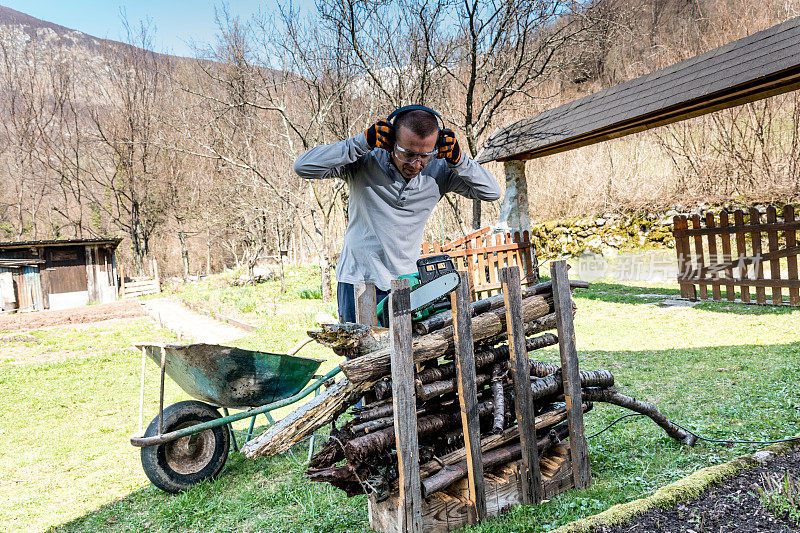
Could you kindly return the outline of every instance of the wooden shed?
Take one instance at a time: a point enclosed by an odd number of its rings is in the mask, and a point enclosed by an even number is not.
[[[122,239],[84,239],[8,242],[0,242],[0,310],[5,312],[14,311],[30,311],[48,309],[62,309],[81,306],[91,302],[102,303],[118,300],[118,278],[114,252]]]

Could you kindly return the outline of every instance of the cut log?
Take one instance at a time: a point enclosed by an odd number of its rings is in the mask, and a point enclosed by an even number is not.
[[[669,421],[664,414],[660,412],[654,404],[644,402],[623,394],[612,388],[603,389],[590,388],[582,390],[582,400],[608,403],[622,407],[647,416],[667,433],[671,438],[693,447],[698,437],[676,426]]]
[[[305,471],[311,481],[322,482],[327,482],[345,492],[350,497],[365,493],[368,489],[362,480],[369,472],[365,469],[359,473],[350,463],[339,467],[317,468],[310,468]]]
[[[531,385],[533,401],[563,392],[563,383],[559,372],[556,374],[534,380]],[[614,376],[609,370],[595,370],[593,371],[580,371],[581,387],[611,387],[614,383]]]
[[[352,382],[373,381],[389,373],[390,369],[390,358],[388,349],[381,349],[376,352],[343,362],[341,366],[344,373]],[[415,364],[453,353],[454,347],[452,325],[430,334],[414,338],[412,345],[413,357]],[[472,322],[473,341],[478,342],[497,335],[505,331],[505,309],[496,309],[495,310],[476,316]],[[523,321],[527,323],[543,317],[552,312],[552,300],[548,300],[540,295],[536,295],[523,300]]]
[[[360,464],[370,456],[376,455],[392,447],[395,443],[395,428],[392,426],[351,440],[345,445],[344,454],[349,461],[355,464]],[[420,438],[460,425],[460,413],[457,409],[451,412],[443,412],[420,417],[417,421],[418,434]],[[481,417],[491,413],[493,406],[489,400],[478,405],[478,416]]]
[[[422,480],[423,497],[427,498],[434,493],[445,489],[457,481],[465,477],[467,473],[467,464],[465,460],[453,465],[449,465],[429,477]],[[483,454],[483,463],[485,470],[519,459],[521,455],[521,443],[516,443],[509,446],[494,449]],[[558,443],[569,434],[567,424],[563,424],[554,428],[544,437],[537,441],[538,456],[540,456],[552,446]]]
[[[453,392],[457,390],[457,381],[454,376],[453,378],[422,385],[417,388],[418,401],[426,401],[450,392]],[[476,386],[481,387],[490,381],[490,374],[478,374],[476,377]]]
[[[368,389],[374,382],[368,381],[353,383],[346,378],[342,378],[320,395],[315,397],[275,424],[270,427],[267,431],[245,443],[240,451],[249,458],[282,453],[337,417],[363,396],[364,391]]]
[[[377,404],[358,407],[353,407],[352,413],[357,417],[359,422],[364,422],[381,418],[393,416],[393,404],[391,400],[385,400]]]
[[[309,330],[306,334],[317,342],[332,349],[336,354],[350,359],[387,347],[389,343],[389,332],[388,328],[351,323],[335,323],[331,324],[322,324],[319,329]]]
[[[509,351],[507,346],[497,346],[499,347],[484,349],[475,353],[475,364],[477,370],[497,362],[509,360]],[[435,367],[426,368],[417,374],[417,378],[421,384],[444,380],[455,376],[455,363],[446,363]],[[557,344],[558,340],[557,336],[551,333],[547,333],[542,335],[526,338],[526,348],[528,352]],[[542,376],[554,373],[561,367],[555,364],[538,362],[531,360],[531,366],[537,365],[537,376],[542,372]]]
[[[494,405],[494,409],[492,431],[493,434],[500,434],[503,432],[505,419],[505,399],[503,387],[503,382],[506,377],[507,372],[507,368],[500,364],[494,364],[492,368],[491,380],[492,400]]]
[[[420,465],[420,471],[421,477],[428,477],[439,471],[443,466],[455,464],[465,459],[466,455],[466,449],[462,447],[443,456]],[[486,436],[481,439],[481,450],[485,453],[519,438],[519,430],[517,425],[505,430],[502,434]],[[537,416],[535,420],[536,426],[544,429],[548,429],[566,420],[566,408],[562,406]],[[592,404],[584,401],[583,406],[584,412],[591,410]],[[398,488],[396,482],[393,486],[394,492]]]
[[[309,462],[308,467],[313,469],[331,466],[343,459],[344,459],[343,448],[343,443],[351,440],[356,437],[356,432],[346,426],[339,430],[332,430],[328,441],[317,454],[314,455]]]

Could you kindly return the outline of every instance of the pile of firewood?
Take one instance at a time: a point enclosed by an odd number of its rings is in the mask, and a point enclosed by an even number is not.
[[[398,478],[390,369],[389,333],[387,329],[353,324],[336,324],[308,334],[348,359],[342,366],[345,376],[322,394],[247,444],[243,450],[249,457],[283,452],[325,424],[332,423],[330,440],[311,460],[307,473],[312,480],[328,482],[352,495],[366,493],[387,496],[396,491]],[[457,386],[452,313],[448,311],[414,324],[412,352],[417,368],[415,381],[420,468],[424,497],[441,490],[467,475],[466,456]],[[487,469],[521,458],[521,450],[507,337],[504,297],[500,295],[472,303],[472,327],[483,467]],[[530,383],[539,455],[568,435],[560,365],[530,359]],[[606,402],[622,406],[649,416],[672,437],[686,443],[693,443],[693,436],[674,426],[652,405],[621,394],[614,389],[614,375],[608,370],[580,371],[584,413],[592,408],[592,402]],[[549,282],[523,289],[521,307],[528,352],[557,344],[557,335],[542,332],[554,329],[556,324],[552,288]],[[338,428],[335,422],[340,415],[364,397],[368,402],[352,409],[353,417]],[[587,285],[580,282],[570,282],[573,288]]]

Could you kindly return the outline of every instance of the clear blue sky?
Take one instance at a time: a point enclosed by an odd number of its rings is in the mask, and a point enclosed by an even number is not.
[[[220,2],[210,1],[170,0],[0,0],[0,4],[35,17],[98,37],[124,41],[124,33],[119,10],[124,9],[131,24],[136,25],[140,20],[151,19],[156,29],[155,36],[157,51],[186,56],[193,55],[189,44],[192,40],[202,43],[209,43],[215,34],[214,7]],[[274,11],[277,0],[229,0],[229,11],[245,20],[260,9],[265,12]],[[301,5],[305,9],[314,8],[313,0],[294,0],[295,5]]]

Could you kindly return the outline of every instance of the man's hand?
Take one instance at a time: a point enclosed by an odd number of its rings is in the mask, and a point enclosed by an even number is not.
[[[366,139],[371,148],[382,148],[388,151],[392,151],[394,144],[394,130],[390,123],[386,120],[380,120],[365,130]]]
[[[439,136],[438,149],[437,158],[444,158],[449,163],[453,165],[457,164],[460,161],[462,153],[454,132],[450,129],[445,128],[440,131]]]

